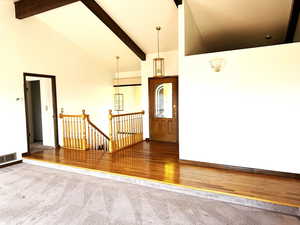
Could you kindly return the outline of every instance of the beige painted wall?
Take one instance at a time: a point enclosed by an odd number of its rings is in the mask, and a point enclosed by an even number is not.
[[[0,103],[1,107],[0,116],[0,136],[3,141],[0,151],[0,155],[11,152],[17,151],[19,154],[26,151],[26,141],[24,99],[23,80],[23,72],[27,72],[45,74],[52,74],[57,76],[58,108],[65,108],[65,113],[80,113],[82,109],[86,109],[91,115],[91,119],[101,128],[106,132],[108,127],[107,123],[108,111],[112,106],[112,83],[113,75],[101,70],[99,64],[83,52],[78,47],[62,37],[44,24],[40,22],[34,17],[23,20],[17,20],[14,16],[14,7],[12,1],[2,1],[0,4],[0,31],[1,35],[0,44],[0,56],[1,60],[0,71]],[[21,98],[21,101],[16,101],[17,98]]]
[[[185,57],[183,63],[183,72],[179,77],[180,87],[180,158],[183,159],[238,166],[296,173],[300,173],[299,154],[300,144],[299,140],[300,130],[300,75],[299,63],[300,53],[300,43],[232,51],[191,56]],[[223,57],[226,61],[226,67],[219,73],[213,72],[209,64],[209,60],[216,57]]]
[[[148,78],[153,76],[153,59],[157,57],[157,54],[148,54],[147,56],[147,60],[141,62],[142,87],[142,109],[145,110],[144,123],[144,138],[148,138],[149,136],[149,112],[148,107],[149,109],[148,92]],[[161,57],[165,58],[165,75],[178,75],[178,51],[172,51],[168,52],[164,52],[160,53]]]

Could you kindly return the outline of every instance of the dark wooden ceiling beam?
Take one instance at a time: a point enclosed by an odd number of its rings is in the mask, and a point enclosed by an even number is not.
[[[95,0],[81,0],[83,4],[101,20],[112,32],[138,56],[142,61],[146,60],[146,55],[140,47],[128,36],[112,18],[105,12]]]
[[[79,1],[80,0],[22,0],[15,2],[15,10],[16,18],[20,19],[24,19],[41,13],[57,8]]]
[[[300,0],[293,0],[293,2],[290,17],[288,28],[286,36],[285,43],[291,43],[293,42],[296,30],[299,17],[300,9]]]
[[[92,0],[81,0],[83,4],[101,20],[118,38],[122,41],[142,60],[146,60],[146,55],[140,47],[129,37],[111,17],[104,11],[96,1]],[[16,18],[20,19],[24,19],[44,12],[70,4],[76,2],[80,0],[22,0],[15,2],[15,8]]]
[[[182,0],[174,0],[175,3],[177,7],[182,4]]]

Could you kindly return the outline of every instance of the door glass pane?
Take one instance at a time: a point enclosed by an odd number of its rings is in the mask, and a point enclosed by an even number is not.
[[[173,109],[172,108],[172,83],[164,83],[157,86],[157,87],[155,91],[155,116],[159,118],[172,118]]]

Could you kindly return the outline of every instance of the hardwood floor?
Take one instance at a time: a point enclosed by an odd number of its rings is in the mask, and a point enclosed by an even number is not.
[[[35,153],[24,158],[39,160],[73,166],[81,167],[143,178],[161,181],[177,185],[181,185],[197,189],[201,189],[233,195],[241,196],[282,205],[300,207],[300,180],[293,178],[287,178],[276,176],[259,174],[203,167],[183,164],[179,162],[179,156],[177,144],[153,142],[144,142],[130,148],[117,152],[113,154],[103,153],[99,151],[86,151],[62,149],[56,150],[48,150],[43,152]]]

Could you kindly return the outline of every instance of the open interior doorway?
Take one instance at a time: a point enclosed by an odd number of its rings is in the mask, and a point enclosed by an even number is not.
[[[57,103],[56,96],[56,85],[55,76],[43,75],[32,74],[24,73],[24,82],[26,117],[27,132],[28,150],[29,154],[43,151],[47,150],[51,150],[58,147]]]

